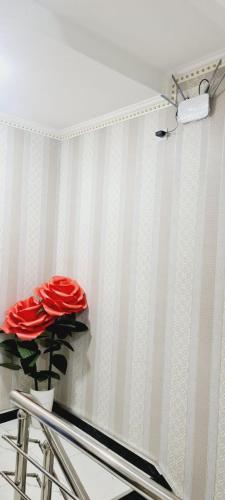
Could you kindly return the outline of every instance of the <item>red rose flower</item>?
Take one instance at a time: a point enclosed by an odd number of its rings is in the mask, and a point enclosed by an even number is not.
[[[29,341],[34,339],[41,335],[49,325],[53,323],[54,319],[46,313],[39,301],[35,297],[30,297],[26,299],[18,302],[7,311],[5,321],[1,328],[7,334],[14,334],[21,340]]]
[[[65,314],[78,313],[86,309],[87,307],[87,303],[86,296],[83,290],[77,282],[69,278],[62,276],[53,276],[51,280],[43,284],[35,290],[35,294],[41,299],[41,303],[46,312],[50,315],[54,317],[59,317]]]

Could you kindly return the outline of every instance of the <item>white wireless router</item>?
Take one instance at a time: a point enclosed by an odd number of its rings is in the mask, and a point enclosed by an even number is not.
[[[209,116],[210,108],[210,102],[208,93],[204,93],[195,97],[181,101],[178,106],[177,118],[178,122],[183,124],[203,119]]]
[[[184,95],[184,93],[181,87],[173,74],[172,77],[178,92],[182,97],[182,101],[178,103],[173,101],[165,95],[161,94],[160,96],[176,108],[177,125],[174,129],[170,130],[159,130],[155,132],[156,137],[159,139],[167,138],[176,130],[179,123],[184,124],[204,119],[208,117],[210,112],[210,103],[212,99],[215,95],[222,82],[225,78],[225,72],[223,72],[219,79],[216,82],[216,77],[218,70],[222,63],[222,59],[220,59],[217,64],[212,74],[210,79],[204,78],[200,81],[199,86],[199,95],[190,98]],[[204,82],[208,83],[204,93],[201,93],[201,84]]]

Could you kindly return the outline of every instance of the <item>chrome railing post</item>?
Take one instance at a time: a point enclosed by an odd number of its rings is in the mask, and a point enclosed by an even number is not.
[[[155,482],[145,473],[105,446],[101,444],[93,438],[74,426],[72,427],[63,420],[48,411],[33,401],[30,395],[22,393],[18,391],[12,391],[10,397],[14,404],[37,419],[44,428],[50,429],[50,436],[46,431],[46,436],[51,444],[52,449],[58,458],[61,466],[68,480],[70,475],[70,466],[67,459],[63,465],[63,454],[58,442],[54,438],[56,432],[76,447],[80,449],[115,476],[119,478],[148,500],[181,500],[173,493]],[[79,498],[75,493],[70,491],[67,487],[58,481],[54,475],[45,470],[40,464],[21,449],[11,440],[6,436],[2,437],[8,443],[27,460],[59,487],[64,493],[75,500],[82,498],[79,491]],[[82,497],[85,499],[85,491]],[[75,489],[78,486],[74,484]]]
[[[26,453],[28,452],[29,436],[29,426],[30,416],[23,410],[19,410],[17,418],[18,418],[18,428],[17,441],[17,445],[22,451]],[[16,456],[15,479],[15,483],[18,488],[24,493],[26,492],[26,487],[27,465],[27,461],[24,456],[23,457],[18,451]],[[21,500],[23,497],[16,490],[14,500]]]
[[[44,432],[48,442],[64,474],[64,475],[72,489],[72,490],[77,496],[81,500],[91,500],[74,467],[71,461],[68,456],[65,452],[64,448],[58,436],[52,430],[45,426],[42,426]]]
[[[43,467],[46,471],[52,475],[53,475],[53,473],[54,455],[48,442],[47,440],[43,445]],[[41,500],[51,500],[52,494],[52,482],[47,476],[43,474],[42,484],[41,495]]]
[[[75,500],[79,500],[77,496],[72,493],[68,488],[59,481],[54,473],[52,475],[42,467],[39,462],[23,452],[22,449],[18,448],[16,444],[6,436],[2,436],[3,439],[9,444],[17,451],[26,458],[26,460],[32,464],[35,467],[43,474],[47,476],[51,481],[59,487],[59,489],[69,496],[71,498]],[[0,475],[5,475],[8,473],[3,471],[4,472],[0,472]],[[27,496],[26,498],[30,500]]]

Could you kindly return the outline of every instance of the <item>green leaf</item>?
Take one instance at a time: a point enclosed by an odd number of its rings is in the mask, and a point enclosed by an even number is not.
[[[64,323],[60,323],[55,326],[55,328],[59,329],[63,328],[64,329],[69,329],[69,330],[75,326],[75,322],[66,322]]]
[[[18,344],[18,350],[20,355],[22,359],[25,359],[31,357],[34,353],[35,355],[34,351],[28,349],[20,346]]]
[[[67,338],[70,334],[71,328],[70,330],[66,329],[63,327],[59,327],[55,332],[57,336],[60,340],[63,340]]]
[[[88,329],[87,325],[85,325],[84,323],[80,322],[77,322],[76,320],[75,325],[75,330],[73,327],[73,331],[80,332],[87,331]]]
[[[34,367],[38,359],[41,354],[41,351],[38,351],[38,352],[34,354],[34,355],[27,359],[25,360],[29,363],[29,367]]]
[[[51,347],[50,345],[45,351],[44,349],[44,353],[53,352],[57,351],[61,349],[61,347],[58,343],[54,343]]]
[[[45,370],[41,370],[43,371],[36,372],[35,374],[31,375],[32,377],[37,379],[39,381],[44,381],[48,379],[49,377],[49,371]],[[53,371],[50,372],[51,378],[55,379],[60,380],[60,375],[57,373]]]
[[[35,379],[39,382],[43,382],[48,379],[48,378],[47,374],[45,377],[41,375],[39,375],[39,372],[31,371],[28,374],[27,372],[27,376],[32,377],[30,378]]]
[[[67,338],[69,336],[71,336],[71,333],[78,332],[83,332],[88,330],[88,328],[84,323],[80,322],[75,322],[75,324],[70,324],[58,325],[58,326],[54,328],[54,330],[58,338],[63,340]]]
[[[74,350],[70,343],[64,340],[60,339],[55,339],[53,344],[52,346],[51,342],[46,342],[45,348],[47,346],[48,346],[44,351],[44,353],[47,353],[51,351],[52,349],[52,352],[59,351],[63,346],[71,350],[71,351],[75,351]]]
[[[33,357],[37,354],[39,357],[40,353],[36,341],[32,340],[33,341],[17,341],[17,347],[19,355],[23,361],[24,360],[31,358],[33,359]]]
[[[38,345],[36,341],[35,340],[25,341],[19,341],[18,339],[17,344],[17,345],[23,348],[25,348],[29,350],[34,352],[38,351]]]
[[[48,337],[42,337],[44,338],[40,338],[39,343],[39,345],[43,346],[42,347],[46,348],[50,346],[52,342],[52,341],[53,340]]]
[[[17,346],[17,341],[13,339],[9,339],[2,341],[0,344],[0,349],[2,349],[9,353],[10,353],[15,356],[20,357]]]
[[[68,342],[64,340],[58,340],[57,342],[61,345],[67,347],[69,350],[74,351],[74,350],[71,344]]]
[[[33,368],[36,364],[37,360],[39,357],[41,353],[39,350],[37,353],[34,353],[30,356],[26,358],[22,358],[21,361],[20,359],[21,365],[25,374],[30,374],[30,373],[33,369]]]
[[[21,357],[20,363],[21,361],[21,366],[25,375],[29,375],[32,370],[32,367],[29,366],[29,364],[26,359],[22,359]]]
[[[53,364],[58,370],[64,374],[66,374],[67,368],[67,362],[66,357],[60,354],[55,354],[53,357]]]
[[[51,371],[51,377],[54,379],[60,380],[60,376],[57,372]]]
[[[26,347],[27,349],[31,349],[33,351],[37,351],[38,348],[37,341],[33,339],[31,340],[17,340],[17,344],[18,344],[22,347]]]
[[[33,359],[29,362],[29,367],[32,368],[36,365],[37,359],[39,358],[39,354],[36,354]]]
[[[58,318],[56,322],[57,326],[58,324],[62,325],[67,324],[72,325],[70,324],[74,325],[76,321],[76,314],[74,313],[70,313],[72,314],[65,314],[65,315]]]
[[[11,363],[0,363],[0,367],[1,366],[8,369],[15,370],[20,370],[21,368],[21,366]]]

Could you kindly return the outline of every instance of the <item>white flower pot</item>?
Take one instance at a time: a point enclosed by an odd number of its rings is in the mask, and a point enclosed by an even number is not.
[[[37,390],[30,389],[30,393],[34,400],[36,402],[40,405],[47,410],[51,412],[53,407],[55,388],[52,389],[44,391],[35,391]],[[34,428],[38,428],[40,429],[41,427],[37,419],[33,418],[32,419],[32,424]]]

